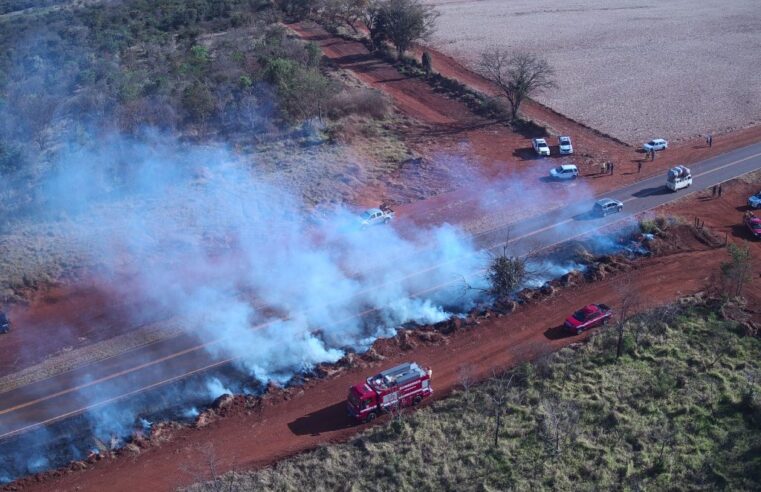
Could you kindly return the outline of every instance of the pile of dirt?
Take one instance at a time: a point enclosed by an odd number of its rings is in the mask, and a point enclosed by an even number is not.
[[[647,241],[647,245],[651,252],[656,255],[661,256],[684,252],[699,251],[709,249],[716,249],[725,246],[727,242],[727,238],[716,233],[705,227],[700,223],[695,223],[689,224],[680,223],[676,224],[672,224],[662,230],[658,230],[651,240]]]

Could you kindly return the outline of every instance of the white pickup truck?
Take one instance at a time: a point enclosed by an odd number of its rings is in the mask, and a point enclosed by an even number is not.
[[[378,208],[372,208],[365,211],[361,216],[361,225],[366,226],[382,224],[385,224],[389,222],[393,219],[395,214],[394,211],[385,205],[382,205]]]

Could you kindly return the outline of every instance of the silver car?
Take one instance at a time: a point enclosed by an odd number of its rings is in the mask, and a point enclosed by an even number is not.
[[[604,199],[597,200],[593,208],[594,215],[598,215],[603,217],[613,213],[620,213],[623,209],[623,203],[617,200],[608,198],[602,198]]]

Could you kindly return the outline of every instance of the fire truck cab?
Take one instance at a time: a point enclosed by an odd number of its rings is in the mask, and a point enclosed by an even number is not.
[[[380,413],[385,412],[401,407],[415,405],[433,393],[430,381],[432,371],[427,368],[421,368],[416,362],[407,362],[381,372],[374,376],[367,378],[365,383],[358,384],[350,387],[348,396],[347,409],[349,415],[356,420],[362,422],[369,422],[375,419]]]

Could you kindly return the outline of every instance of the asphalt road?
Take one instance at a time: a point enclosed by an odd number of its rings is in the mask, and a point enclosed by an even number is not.
[[[201,342],[193,337],[184,335],[171,339],[164,340],[0,394],[0,446],[2,440],[98,407],[115,403],[150,389],[229,363],[232,359],[212,355],[204,349],[218,342]],[[624,202],[624,212],[603,218],[592,217],[589,212],[595,199],[584,201],[571,207],[563,207],[515,224],[480,233],[473,238],[479,248],[497,248],[509,240],[511,251],[515,254],[552,246],[589,233],[618,221],[625,220],[696,191],[701,190],[761,168],[761,143],[730,152],[692,165],[693,184],[691,188],[674,193],[665,189],[665,176],[656,176],[604,195]],[[433,265],[418,275],[425,275],[437,266]],[[575,181],[563,184],[571,187],[579,185]],[[443,287],[432,285],[427,291]]]

